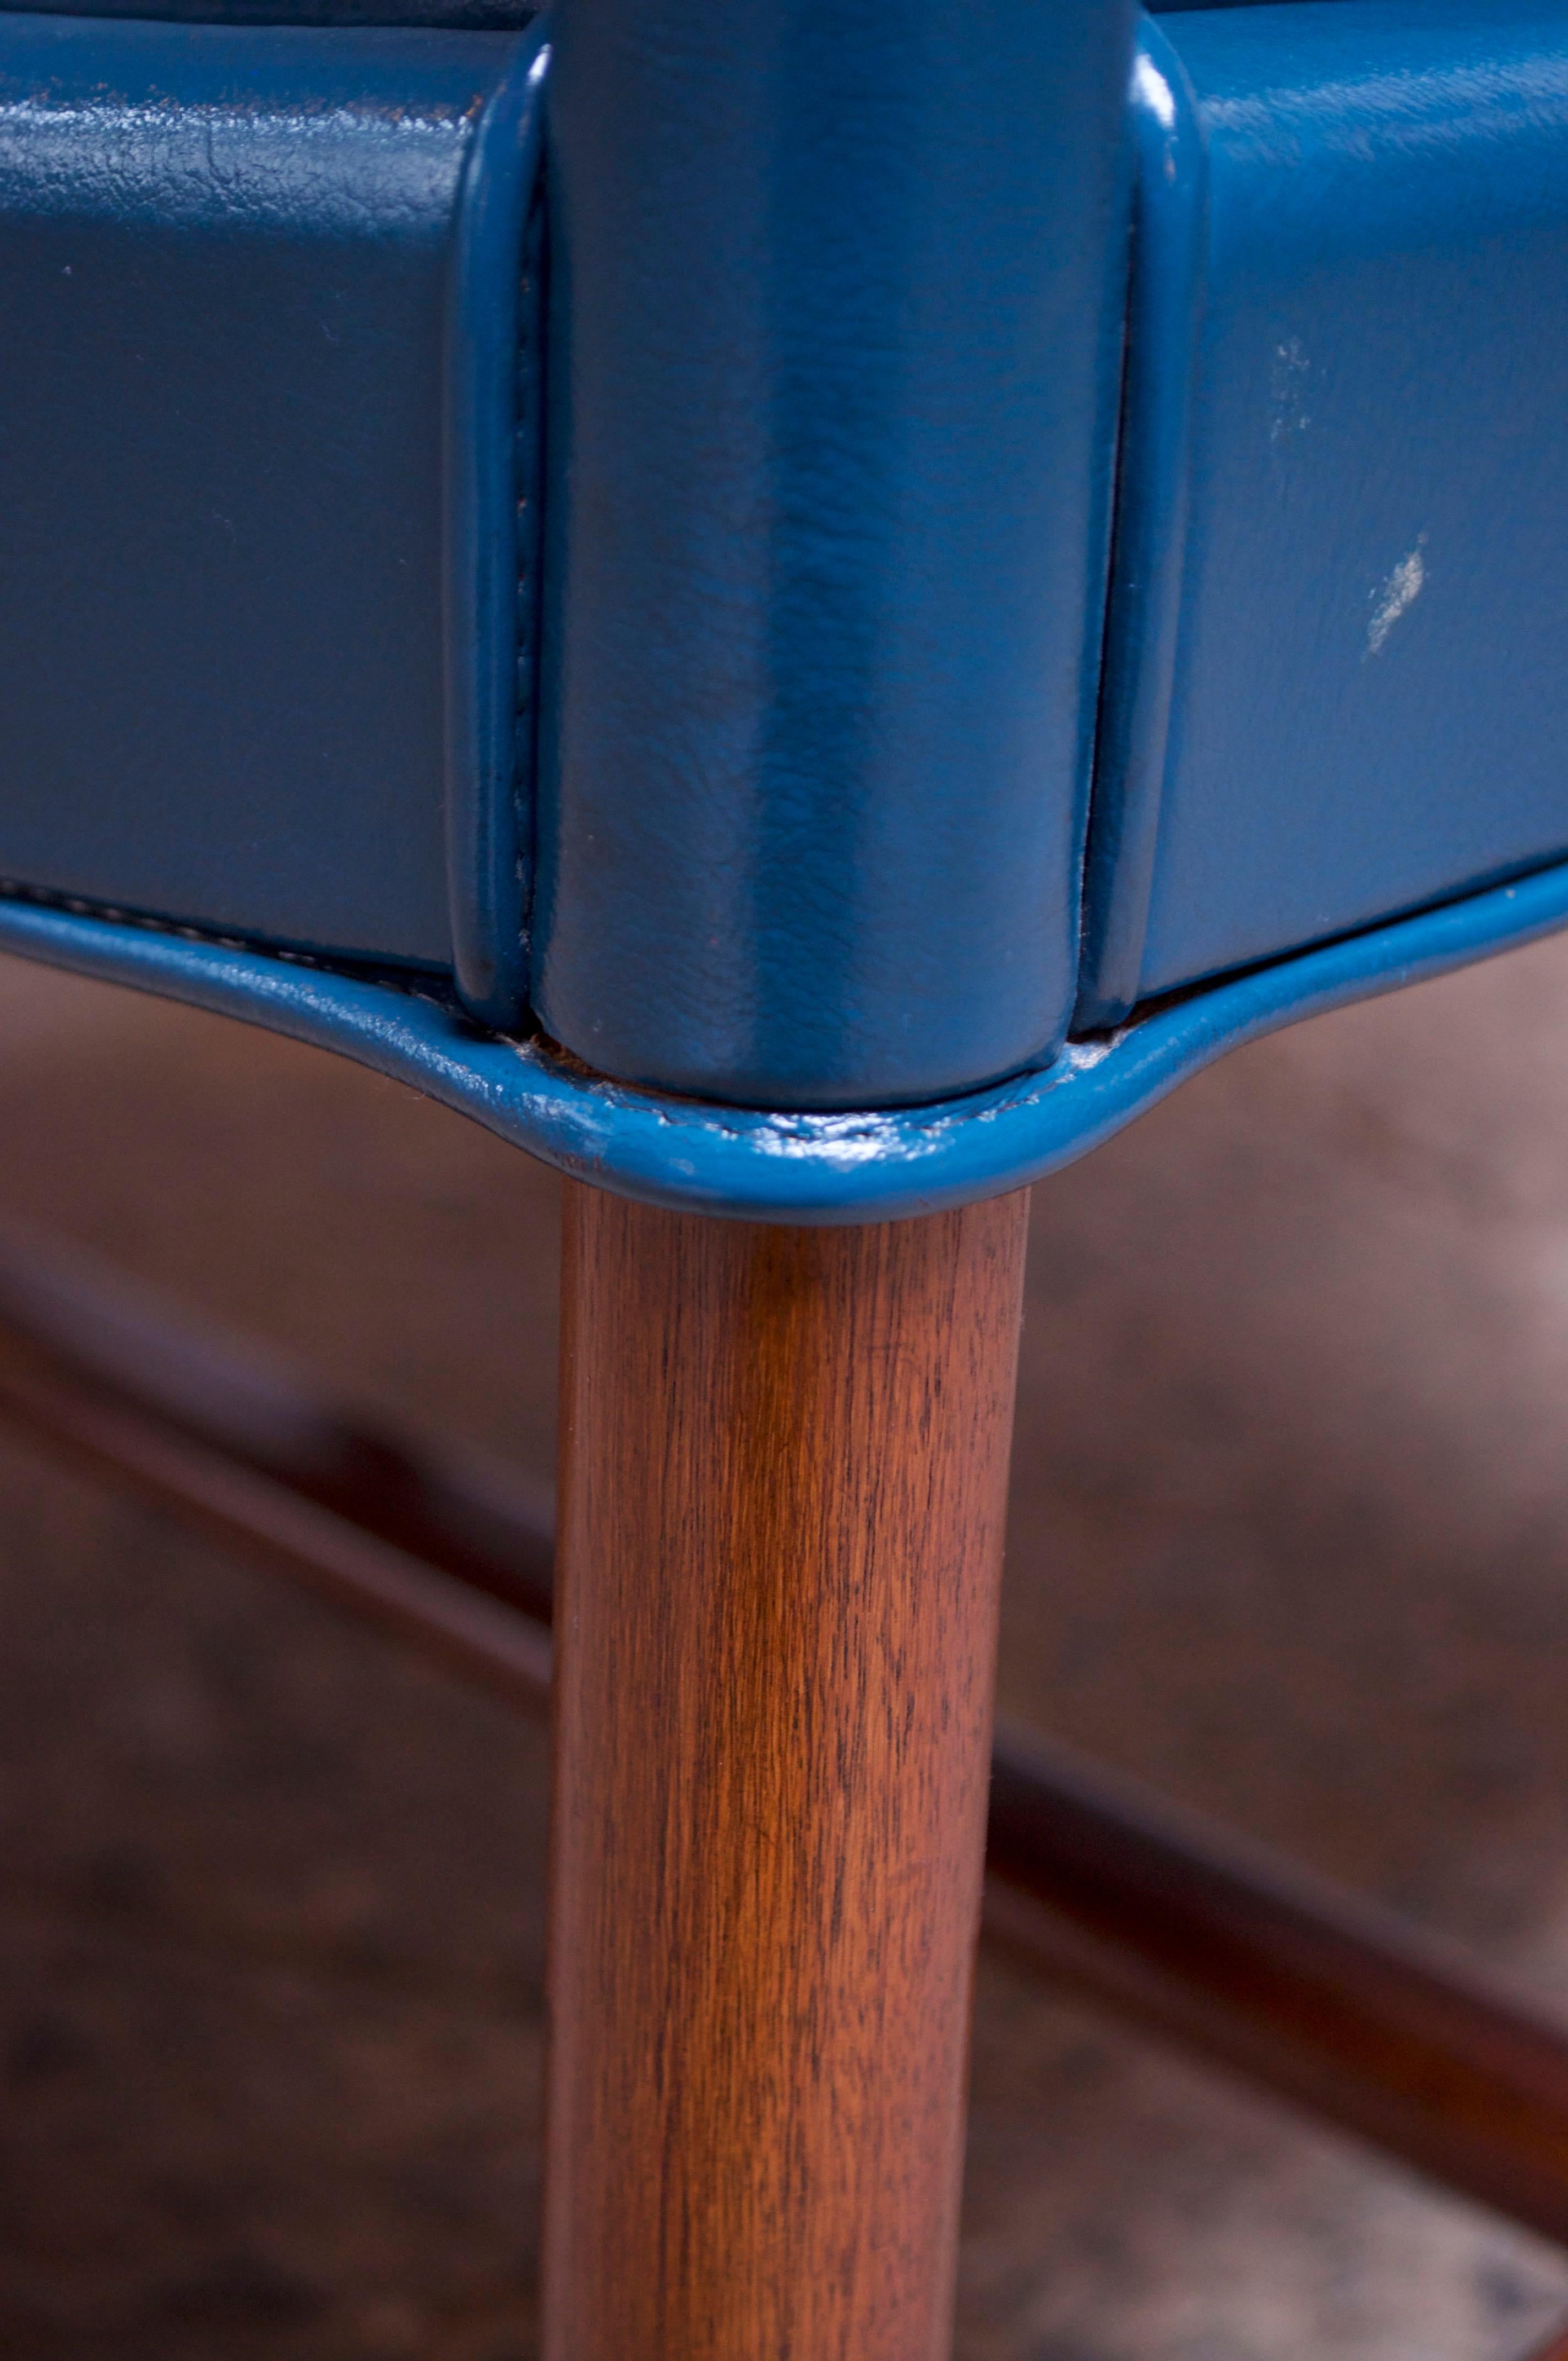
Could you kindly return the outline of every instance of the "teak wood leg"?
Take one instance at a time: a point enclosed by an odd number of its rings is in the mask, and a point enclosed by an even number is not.
[[[566,1222],[544,2355],[553,2361],[936,2361],[949,2342],[971,1981],[982,1856],[995,1632],[1026,1215],[1024,1195],[910,1222],[839,1230],[777,1228],[664,1213],[572,1186]]]

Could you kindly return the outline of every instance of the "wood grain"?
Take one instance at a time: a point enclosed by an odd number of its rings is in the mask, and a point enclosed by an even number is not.
[[[949,2344],[971,1977],[982,1860],[998,1591],[1025,1233],[1024,1195],[915,1222],[842,1230],[781,1229],[664,1213],[574,1186],[566,1208],[544,2356],[565,2361],[938,2361]]]
[[[1035,1731],[1012,1729],[992,1741],[985,1926],[1049,1975],[1236,2070],[1555,2241],[1568,2244],[1568,2024],[1464,1951],[1231,1832],[1211,1825]],[[517,1472],[356,1417],[253,1343],[225,1336],[59,1238],[0,1218],[0,1417],[259,1565],[288,1576],[528,1711],[550,1700],[551,1505]]]

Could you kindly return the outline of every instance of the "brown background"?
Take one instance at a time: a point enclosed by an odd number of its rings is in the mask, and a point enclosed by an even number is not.
[[[1003,1700],[1014,1710],[1507,1960],[1568,2009],[1568,945],[1555,944],[1298,1031],[1237,1057],[1036,1196],[1003,1659]],[[22,2361],[524,2361],[533,2347],[544,1752],[541,1733],[0,1435],[0,2348]],[[154,1003],[0,962],[0,1209],[46,1223],[290,1352],[349,1398],[548,1468],[554,1390],[555,1184],[457,1118],[319,1055]],[[1568,2259],[1118,2028],[993,1955],[982,1962],[959,2350],[962,2361],[1509,2361],[1568,2308]]]

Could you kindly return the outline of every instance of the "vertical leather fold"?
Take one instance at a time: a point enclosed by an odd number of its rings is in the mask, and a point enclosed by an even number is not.
[[[905,1104],[960,1091],[1050,1057],[1071,1010],[1126,245],[1125,102],[1132,26],[1121,0],[991,0],[954,16],[867,0],[560,0],[549,103],[552,247],[543,692],[533,992],[548,1032],[608,1073],[740,1104],[817,1107]]]

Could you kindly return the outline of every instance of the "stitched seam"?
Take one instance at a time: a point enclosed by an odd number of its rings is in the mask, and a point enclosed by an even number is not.
[[[95,921],[126,927],[149,935],[280,962],[349,981],[370,983],[462,1016],[466,1025],[483,1033],[461,1009],[454,994],[444,990],[439,978],[425,971],[380,965],[372,960],[338,959],[201,927],[119,906],[38,887],[22,881],[0,876],[0,899]]]
[[[544,221],[542,189],[536,188],[525,227],[520,289],[515,473],[517,563],[515,752],[513,780],[514,820],[522,901],[520,933],[526,964],[529,952],[535,858],[534,820],[537,759],[542,552],[541,518],[543,368]]]

